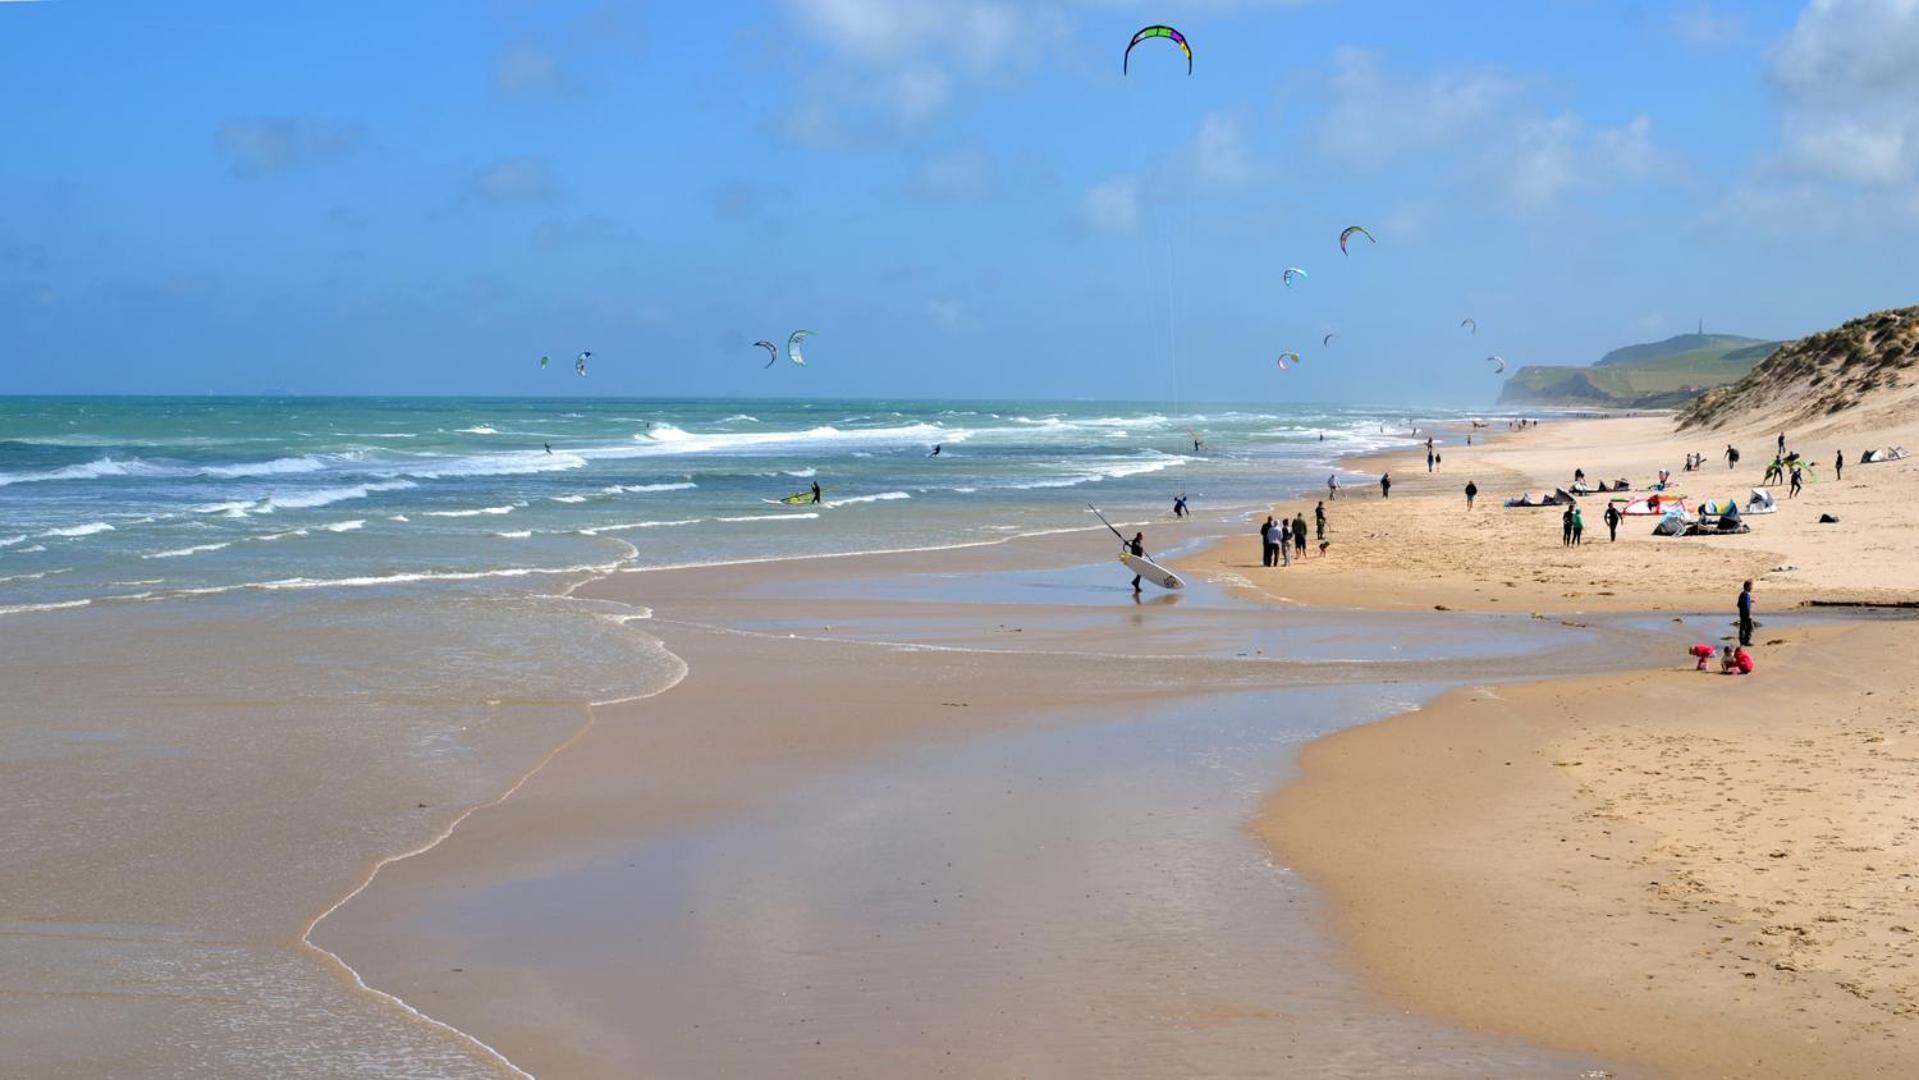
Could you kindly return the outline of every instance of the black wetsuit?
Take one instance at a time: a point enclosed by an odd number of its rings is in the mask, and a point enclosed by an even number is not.
[[[1136,557],[1146,557],[1142,539],[1136,538],[1127,543],[1126,547],[1131,554]],[[1140,592],[1141,576],[1136,574],[1132,582],[1132,588],[1135,593]]]
[[[819,483],[815,482],[811,484],[812,503],[817,504],[822,502],[822,490]]]

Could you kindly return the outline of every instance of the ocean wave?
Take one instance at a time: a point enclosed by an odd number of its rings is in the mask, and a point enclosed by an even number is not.
[[[70,481],[112,478],[186,478],[201,477],[225,479],[309,473],[352,464],[356,459],[353,454],[341,455],[313,455],[220,465],[204,465],[157,462],[136,458],[121,460],[109,456],[90,461],[37,472],[0,473],[0,487],[22,483]]]
[[[232,541],[227,541],[200,545],[142,555],[142,559],[175,558],[224,549],[231,546]]]
[[[512,513],[516,507],[510,505],[446,511],[423,511],[423,516],[454,518],[461,518],[488,515],[503,515]]]
[[[302,528],[276,533],[261,535],[251,538],[258,541],[270,542],[288,538],[303,537],[309,535],[309,530]]]
[[[829,501],[823,504],[830,508],[865,503],[900,500],[912,498],[910,494],[904,491],[890,491],[882,493],[858,496]]]
[[[1107,480],[1154,473],[1196,460],[1192,457],[1154,452],[1147,456],[1117,461],[1096,462],[1076,462],[1055,466],[1070,475],[1005,485],[1016,490],[1034,490],[1072,487]]]
[[[768,514],[718,517],[714,520],[721,522],[747,522],[818,519],[819,514],[815,512],[794,514]]]
[[[801,448],[894,443],[904,445],[963,440],[969,432],[949,431],[935,424],[919,423],[899,426],[844,430],[827,424],[798,431],[737,433],[691,433],[671,424],[657,422],[649,432],[634,436],[637,445],[629,450],[626,456],[744,452],[781,447]],[[590,457],[614,457],[623,456],[617,447],[581,451]]]
[[[747,422],[754,423],[759,423],[758,418],[745,414],[736,414],[717,421],[721,423]]]
[[[704,519],[679,519],[677,520],[662,520],[646,521],[600,526],[578,530],[578,535],[595,536],[605,533],[637,529],[664,527],[675,527],[699,524]]]
[[[94,602],[90,599],[31,604],[0,606],[0,616],[43,612],[75,608],[88,606]]]
[[[256,504],[250,501],[231,501],[191,507],[190,511],[195,513],[210,514],[218,514],[229,517],[244,517]]]
[[[363,518],[358,520],[347,520],[322,525],[319,527],[329,532],[342,533],[361,529],[367,524]]]
[[[574,494],[575,495],[551,496],[550,501],[567,504],[576,504],[586,502],[586,496]]]
[[[496,537],[510,539],[523,539],[532,537],[532,530],[519,530],[517,531],[502,531],[493,533]]]
[[[698,487],[697,483],[686,481],[681,482],[670,482],[636,485],[610,485],[601,490],[607,494],[640,493],[652,493],[692,489]]]
[[[10,547],[25,542],[29,537],[24,534],[8,537],[0,538],[0,548]]]
[[[804,479],[809,479],[817,476],[817,469],[809,467],[797,470],[783,470],[783,475]]]
[[[308,509],[321,507],[344,501],[365,498],[374,493],[409,489],[417,486],[414,482],[403,479],[346,486],[306,489],[290,489],[268,495],[247,512],[257,514],[269,513],[284,509]]]
[[[87,536],[114,530],[114,526],[105,522],[93,522],[83,525],[52,529],[36,534],[41,537],[54,537],[73,538]]]
[[[70,572],[72,568],[61,568],[51,570],[5,576],[0,576],[0,584],[43,579],[49,576]]]
[[[463,433],[485,435],[490,435],[499,434],[499,431],[491,426],[483,424],[465,428],[457,429],[458,433]]]

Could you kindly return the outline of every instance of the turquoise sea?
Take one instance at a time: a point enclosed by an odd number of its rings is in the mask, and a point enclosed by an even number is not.
[[[1205,515],[1263,506],[1273,498],[1322,485],[1336,455],[1394,442],[1410,424],[1404,409],[1033,401],[619,400],[460,398],[0,398],[0,617],[36,616],[84,606],[181,602],[238,591],[285,592],[489,582],[541,590],[558,578],[596,571],[987,542],[1018,534],[1089,526],[1088,501],[1124,512],[1165,511],[1181,492]],[[817,480],[825,497],[818,506],[780,503]]]

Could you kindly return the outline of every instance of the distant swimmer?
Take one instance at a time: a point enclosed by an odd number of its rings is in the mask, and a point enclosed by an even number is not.
[[[822,502],[822,489],[816,479],[810,484],[811,499],[811,503],[818,504]]]
[[[936,457],[940,455],[942,451],[942,444],[935,444],[929,456]]]
[[[549,455],[553,453],[550,443],[543,443],[545,451]]]
[[[1203,444],[1202,440],[1195,438],[1193,441],[1193,449],[1195,453],[1201,452]]]

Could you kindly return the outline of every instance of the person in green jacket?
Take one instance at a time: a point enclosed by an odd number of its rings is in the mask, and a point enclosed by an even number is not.
[[[1574,547],[1582,545],[1583,529],[1583,515],[1579,507],[1575,506],[1572,510],[1572,537],[1571,542]]]

